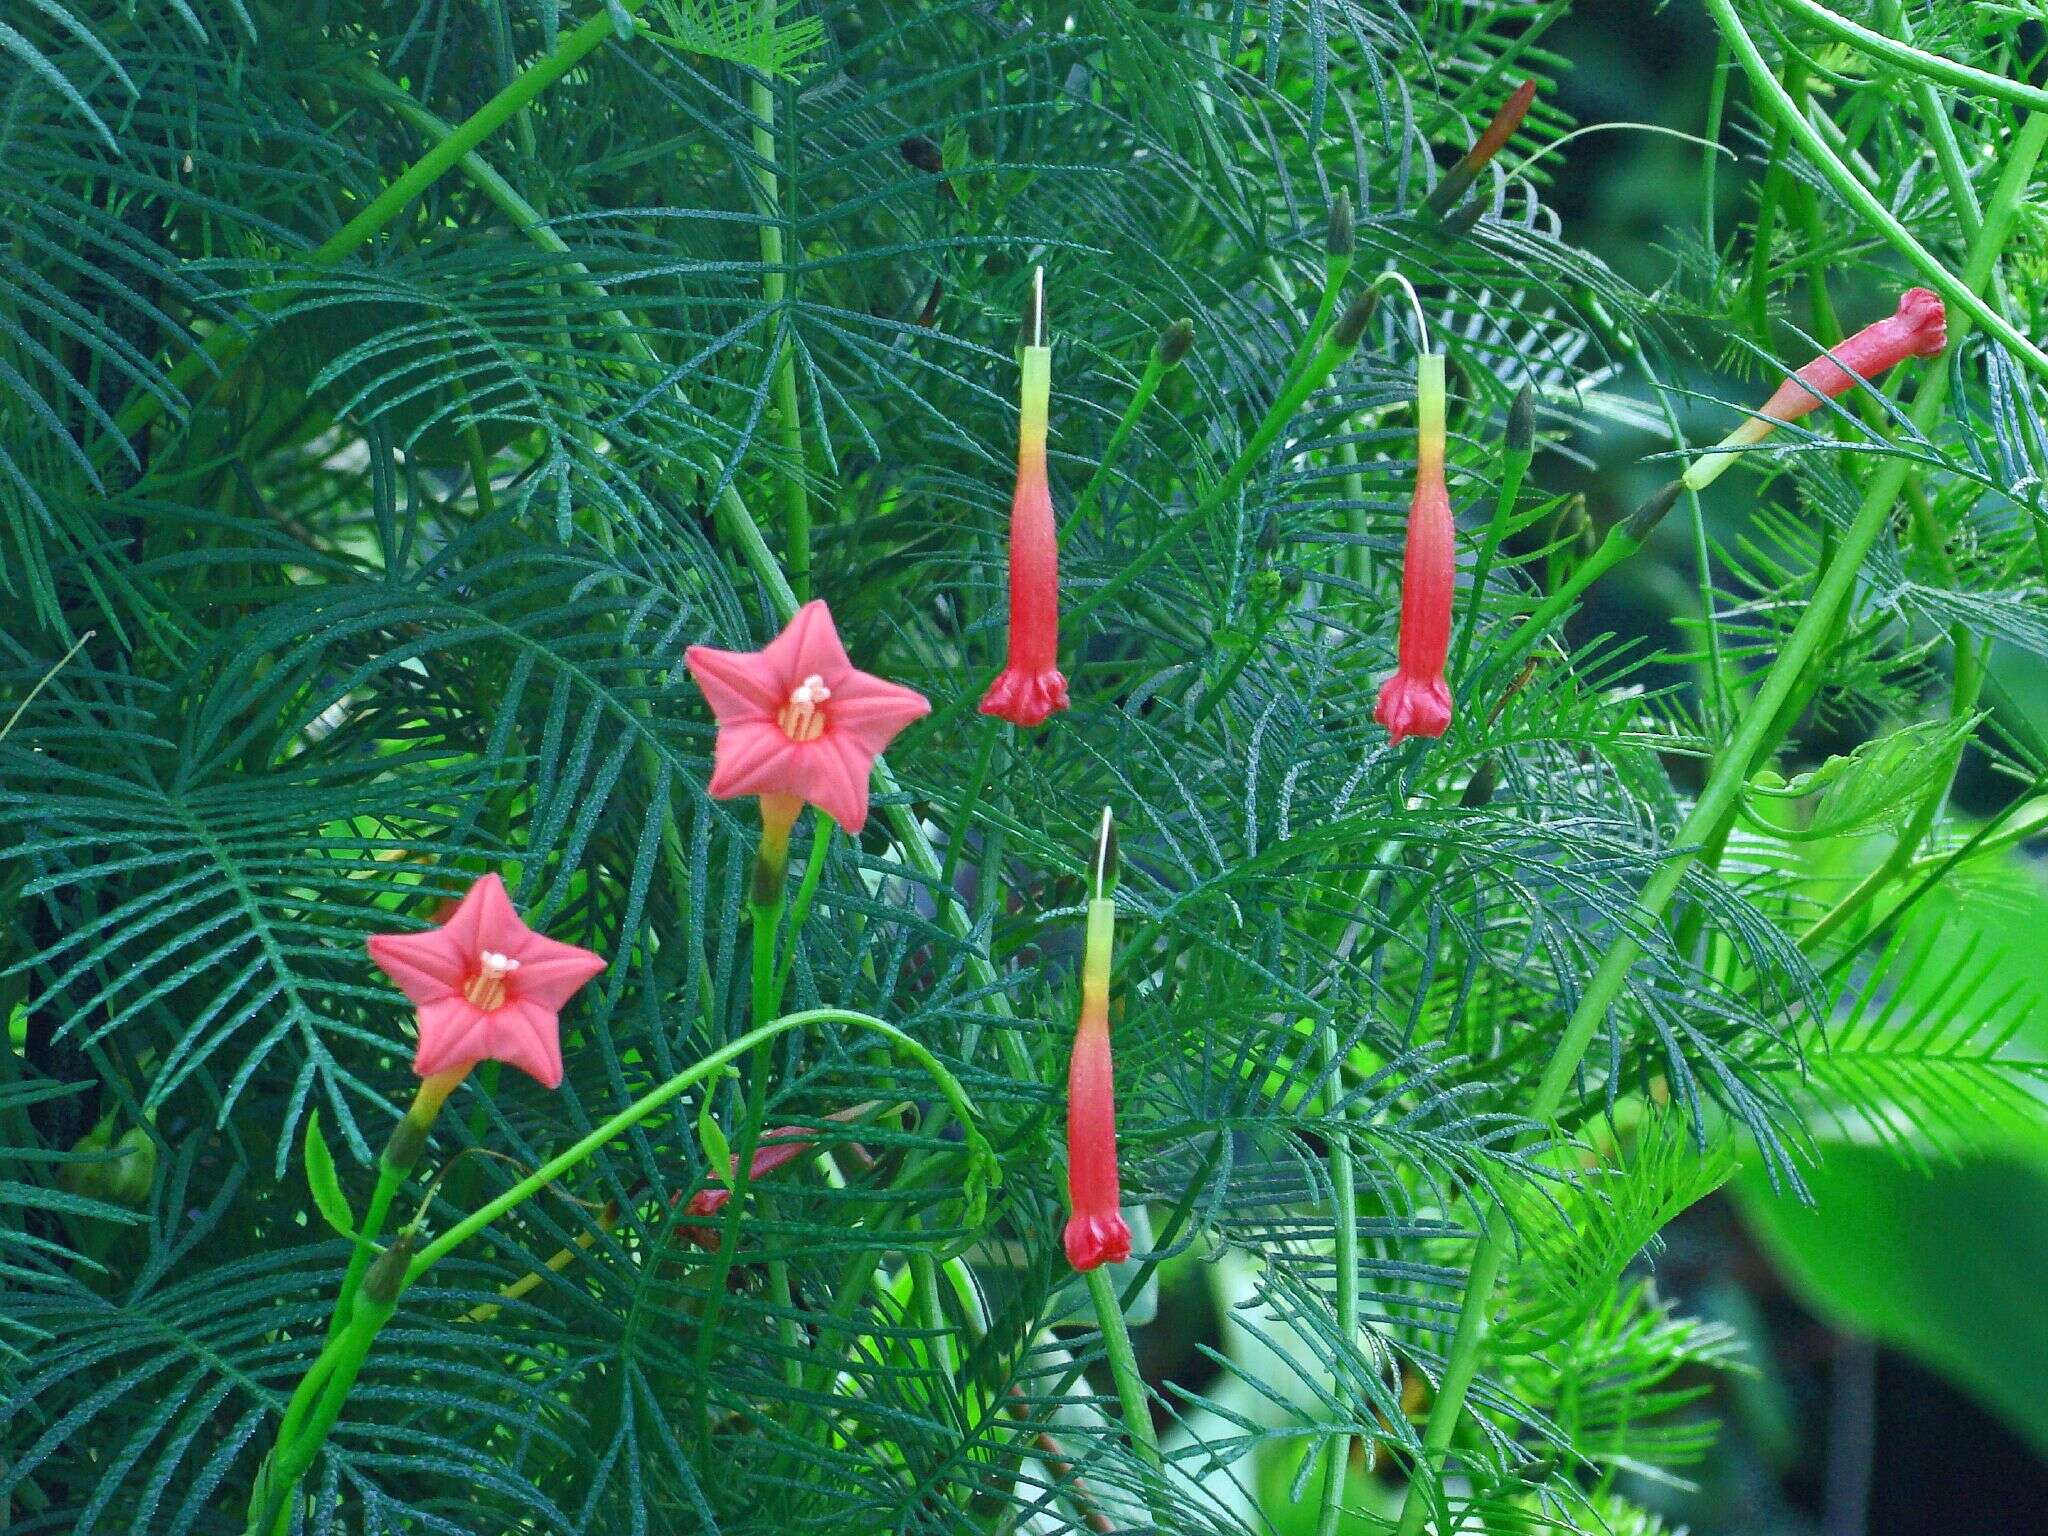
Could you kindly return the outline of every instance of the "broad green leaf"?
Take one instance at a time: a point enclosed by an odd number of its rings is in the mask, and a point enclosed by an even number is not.
[[[354,1237],[355,1228],[352,1211],[338,1180],[334,1163],[319,1126],[319,1111],[315,1109],[308,1112],[304,1144],[304,1159],[308,1184],[316,1205],[325,1220],[341,1236]]]
[[[1952,751],[1975,730],[1978,720],[1968,716],[1960,721],[1930,721],[1908,726],[1860,746],[1852,754],[1832,756],[1816,768],[1787,780],[1772,771],[1759,772],[1749,783],[1750,794],[1786,800],[1815,797],[1805,822],[1771,826],[1776,835],[1795,840],[1830,838],[1873,830],[1896,822],[1915,806],[1940,776],[1947,774]]]
[[[1907,1171],[1882,1149],[1837,1144],[1810,1178],[1814,1209],[1770,1192],[1761,1176],[1747,1175],[1736,1182],[1751,1226],[1806,1303],[1837,1326],[1867,1334],[1936,1368],[1990,1406],[2044,1454],[2048,1454],[2048,1310],[2042,1306],[2043,1276],[2048,1274],[2048,1172],[2012,1160],[1934,1167],[1925,1174]]]

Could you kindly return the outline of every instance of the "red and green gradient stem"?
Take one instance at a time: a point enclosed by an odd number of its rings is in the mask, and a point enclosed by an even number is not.
[[[1009,532],[1009,643],[1007,664],[982,697],[981,710],[1028,729],[1068,706],[1067,684],[1058,667],[1059,623],[1059,567],[1057,535],[1048,481],[1047,458],[1051,365],[1051,349],[1041,344],[1022,347],[1018,467]]]

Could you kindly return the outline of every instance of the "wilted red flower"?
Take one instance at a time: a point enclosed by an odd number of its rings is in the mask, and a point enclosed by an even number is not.
[[[1797,420],[1816,410],[1823,399],[1836,399],[1858,382],[1875,379],[1908,357],[1938,355],[1946,346],[1945,307],[1940,297],[1928,289],[1915,287],[1902,294],[1894,314],[1871,324],[1812,361],[1783,382],[1757,413],[1689,467],[1682,482],[1694,490],[1704,489],[1734,462],[1739,452],[1766,437],[1778,424]]]

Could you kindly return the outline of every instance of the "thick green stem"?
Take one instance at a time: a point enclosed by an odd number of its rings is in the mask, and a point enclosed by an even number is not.
[[[1786,92],[1736,14],[1731,0],[1704,0],[1710,12],[1748,76],[1761,106],[1780,123],[1834,190],[1919,271],[1933,289],[1993,335],[2025,366],[2048,378],[2048,354],[1981,298],[1982,282],[1973,285],[1949,272],[1916,238],[1852,169],[1844,164]]]
[[[1333,1204],[1336,1319],[1337,1329],[1347,1348],[1355,1347],[1358,1331],[1359,1295],[1357,1253],[1357,1198],[1350,1145],[1340,1126],[1328,1139]],[[1337,1436],[1328,1449],[1321,1506],[1315,1536],[1334,1536],[1340,1523],[1349,1462],[1349,1434]],[[1344,1114],[1340,1042],[1334,1027],[1325,1023],[1318,1033],[1328,1079],[1324,1092],[1327,1114],[1340,1121]]]
[[[1121,1403],[1125,1426],[1134,1447],[1155,1470],[1163,1466],[1151,1418],[1148,1394],[1137,1361],[1120,1300],[1106,1267],[1097,1267],[1086,1272],[1086,1280]]]
[[[774,85],[766,75],[757,73],[749,84],[753,148],[759,164],[753,170],[754,188],[762,219],[759,232],[762,298],[773,319],[773,378],[775,426],[785,461],[781,483],[790,582],[800,600],[810,595],[811,515],[804,479],[806,464],[797,382],[795,337],[785,305],[788,277],[779,182]],[[781,7],[778,0],[757,0],[758,24],[771,29]]]
[[[1780,7],[1804,18],[1823,31],[1873,57],[1881,58],[1913,75],[2038,110],[2048,108],[2048,90],[1970,66],[1925,51],[1848,20],[1812,0],[1776,0]]]
[[[1813,663],[1853,589],[1864,560],[1884,528],[1910,468],[1905,456],[1892,456],[1874,473],[1857,512],[1792,633],[1776,656],[1673,842],[1677,851],[1646,885],[1637,903],[1636,923],[1644,929],[1659,923],[1707,840],[1733,815],[1751,767],[1769,744],[1775,724]],[[1506,1221],[1496,1212],[1477,1243],[1444,1373],[1424,1434],[1424,1466],[1417,1468],[1404,1502],[1397,1536],[1418,1536],[1436,1483],[1479,1363],[1493,1293],[1509,1239]],[[1618,935],[1580,997],[1526,1110],[1539,1125],[1552,1121],[1596,1031],[1623,988],[1643,945],[1631,932]],[[1986,286],[2012,225],[2019,195],[2042,148],[2044,114],[2037,114],[2022,131],[1966,265],[1964,282],[1974,298]],[[1945,408],[1949,373],[1937,368],[1926,375],[1915,402],[1913,424],[1924,436]],[[1955,319],[1950,345],[1964,341],[1980,302]],[[1725,27],[1735,26],[1725,0],[1707,0]],[[1739,54],[1754,48],[1738,30],[1729,35]]]

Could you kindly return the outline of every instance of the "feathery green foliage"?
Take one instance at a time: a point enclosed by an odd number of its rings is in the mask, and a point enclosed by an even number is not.
[[[2043,334],[2031,108],[1925,63],[1936,54],[2018,85],[2036,76],[2027,30],[1974,6],[1857,12],[1899,48],[1863,46],[1808,2],[1713,7],[1818,128],[1813,156],[1748,86],[1722,123],[1747,222],[1682,237],[1668,285],[1643,293],[1574,245],[1545,196],[1570,154],[1515,168],[1571,126],[1544,102],[1447,223],[1419,214],[1431,186],[1518,81],[1563,70],[1542,39],[1566,2],[1043,8],[853,0],[334,3],[30,0],[0,26],[0,767],[0,1503],[19,1532],[237,1532],[282,1410],[320,1345],[349,1243],[336,1233],[408,1095],[409,1015],[362,949],[496,869],[533,925],[611,961],[565,1015],[563,1088],[485,1069],[452,1102],[396,1215],[437,1231],[751,1024],[744,920],[751,813],[707,797],[712,731],[681,650],[763,644],[798,586],[830,600],[857,664],[925,691],[935,713],[899,741],[865,836],[833,841],[790,964],[787,1006],[861,1009],[924,1043],[973,1093],[1005,1178],[977,1224],[965,1146],[917,1064],[831,1023],[767,1046],[766,1123],[816,1125],[823,1148],[740,1201],[729,1263],[679,1232],[681,1203],[743,1137],[745,1081],[672,1105],[462,1248],[401,1300],[305,1487],[308,1532],[1244,1529],[1249,1470],[1294,1457],[1290,1497],[1392,1516],[1409,1473],[1416,1506],[1500,1529],[1660,1530],[1615,1481],[1704,1455],[1695,1372],[1730,1364],[1722,1331],[1678,1313],[1636,1263],[1663,1224],[1749,1159],[1794,1189],[1818,1128],[1847,1120],[1913,1157],[1968,1144],[1973,1104],[2036,1114],[1987,954],[1928,990],[1897,920],[1961,839],[1948,790],[1966,743],[2023,783],[2040,765],[1981,705],[1987,639],[2048,653],[2048,437],[2040,377],[1982,325],[1943,359],[1784,429],[1723,482],[1758,508],[1739,544],[1719,548],[1690,497],[1656,536],[1699,556],[1697,606],[1644,640],[1520,626],[1587,555],[1549,468],[1604,453],[1610,423],[1715,439],[1751,401],[1699,402],[1703,357],[1770,378],[1888,307],[1923,252],[2020,337]],[[1411,278],[1452,372],[1451,496],[1476,542],[1494,507],[1509,402],[1533,384],[1543,443],[1493,557],[1449,735],[1390,749],[1372,704],[1393,657],[1414,442],[1411,323],[1383,302],[1355,352],[1218,497],[1317,324],[1331,208],[1355,207],[1356,290],[1388,266]],[[1184,1254],[1215,1262],[1229,1322],[1198,1375],[1152,1382],[1164,1469],[1129,1444],[1080,1281],[1061,1261],[1060,1121],[1088,850],[1105,803],[1122,834],[1116,1040],[1125,1194],[1152,1212],[1128,1295]],[[1042,265],[1055,355],[1052,475],[1061,528],[1073,711],[1022,735],[974,712],[1001,651],[1017,317]],[[1725,750],[1874,496],[1868,558],[1753,763]],[[1606,954],[1639,946],[1555,1109],[1531,1114],[1538,1083]],[[1482,1233],[1509,1243],[1502,1329],[1455,1344]],[[1122,428],[1158,337],[1187,314],[1194,346]],[[1870,841],[1847,883],[1803,864],[1801,831]],[[1755,782],[1738,818],[1682,838],[1702,784]],[[1845,736],[1877,743],[1824,784],[1790,782]]]

